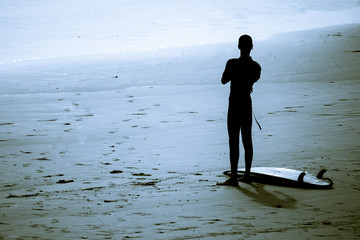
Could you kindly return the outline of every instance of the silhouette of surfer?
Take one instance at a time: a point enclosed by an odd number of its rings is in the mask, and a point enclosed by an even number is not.
[[[253,156],[252,133],[252,102],[250,94],[252,93],[254,83],[260,78],[261,66],[250,57],[250,53],[253,47],[252,38],[248,35],[243,35],[239,38],[238,47],[240,51],[240,58],[232,59],[228,60],[220,82],[223,84],[230,82],[230,91],[228,111],[227,122],[229,141],[231,175],[229,179],[222,183],[218,183],[218,185],[223,185],[238,186],[237,172],[239,157],[239,140],[240,130],[245,153],[245,175],[239,180],[250,184],[250,172]]]

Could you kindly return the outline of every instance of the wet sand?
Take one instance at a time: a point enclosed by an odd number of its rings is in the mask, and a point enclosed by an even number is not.
[[[256,116],[262,126],[262,132],[253,124],[254,154],[253,166],[287,167],[316,173],[323,168],[329,170],[325,175],[334,181],[334,190],[314,190],[274,186],[257,183],[241,184],[238,188],[215,185],[227,178],[221,173],[229,168],[226,125],[228,86],[220,85],[220,78],[227,59],[238,56],[236,43],[212,45],[150,52],[140,56],[110,55],[33,61],[1,66],[1,78],[6,80],[0,96],[0,172],[2,187],[0,193],[0,238],[7,239],[283,239],[357,239],[360,235],[359,222],[360,138],[360,69],[360,30],[359,25],[342,26],[282,34],[268,40],[254,43],[253,58],[261,64],[263,70],[261,80],[254,86],[253,105]],[[240,168],[244,164],[241,155]]]

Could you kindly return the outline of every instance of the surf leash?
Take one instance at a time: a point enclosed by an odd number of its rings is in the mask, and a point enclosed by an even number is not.
[[[257,120],[255,115],[254,111],[252,111],[253,113],[254,118],[260,130],[262,130],[261,126]]]

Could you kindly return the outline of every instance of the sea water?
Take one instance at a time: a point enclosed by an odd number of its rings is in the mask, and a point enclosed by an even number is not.
[[[197,1],[193,0],[154,0],[150,1],[144,0],[64,0],[60,1],[34,0],[0,0],[0,63],[13,63],[26,60],[72,56],[146,51],[164,48],[173,48],[187,46],[236,41],[239,35],[247,33],[258,39],[265,39],[277,33],[323,27],[327,26],[360,22],[360,0],[295,0],[291,1],[281,0],[228,0],[224,1],[210,0]]]

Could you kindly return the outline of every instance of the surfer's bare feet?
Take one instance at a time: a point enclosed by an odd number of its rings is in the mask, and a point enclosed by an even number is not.
[[[238,182],[237,178],[229,178],[229,179],[223,182],[219,183],[215,184],[217,185],[226,186],[236,186],[234,187],[238,186]]]
[[[238,181],[240,181],[244,183],[250,184],[251,182],[251,180],[249,176],[242,176],[241,179],[240,177]]]

